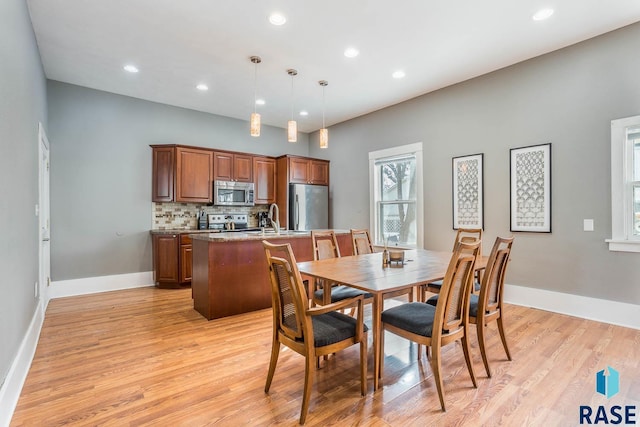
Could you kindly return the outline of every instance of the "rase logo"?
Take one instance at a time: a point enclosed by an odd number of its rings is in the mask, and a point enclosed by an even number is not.
[[[608,408],[602,405],[600,405],[595,408],[585,405],[580,405],[580,424],[615,424],[634,425],[636,424],[637,409],[635,405],[627,405],[625,406],[615,405]],[[604,369],[596,373],[596,392],[610,398],[614,396],[619,392],[620,386],[620,376],[618,371],[607,365],[607,373]]]

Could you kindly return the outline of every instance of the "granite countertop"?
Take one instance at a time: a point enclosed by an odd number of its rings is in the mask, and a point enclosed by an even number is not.
[[[277,234],[272,231],[268,231],[263,234],[261,231],[243,232],[229,232],[202,234],[195,234],[190,237],[195,240],[203,240],[213,242],[243,241],[254,240],[269,240],[280,239],[303,238],[309,238],[311,234],[310,231],[290,231],[284,230]],[[349,230],[333,230],[338,234],[344,234],[349,233]]]
[[[212,231],[208,229],[199,230],[197,229],[154,229],[149,231],[152,234],[186,234],[207,233],[211,233]]]

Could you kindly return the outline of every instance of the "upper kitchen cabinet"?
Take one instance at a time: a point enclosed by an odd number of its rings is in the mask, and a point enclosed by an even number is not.
[[[191,147],[170,145],[152,145],[153,172],[152,201],[157,202],[165,202],[169,201],[210,203],[212,199],[213,151]]]
[[[251,155],[235,153],[221,152],[214,152],[214,179],[217,180],[247,182],[253,182],[252,165],[253,167],[252,161],[253,157]]]
[[[253,156],[253,171],[255,188],[254,199],[256,204],[270,204],[276,202],[276,160],[272,158]]]
[[[286,156],[289,175],[288,179],[290,183],[312,184],[323,185],[329,185],[329,162],[324,160],[312,159],[300,157]]]

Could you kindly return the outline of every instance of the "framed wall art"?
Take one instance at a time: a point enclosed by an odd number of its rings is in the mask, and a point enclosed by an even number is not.
[[[510,149],[510,189],[511,231],[551,233],[551,144],[546,144]]]
[[[453,216],[453,229],[465,228],[483,229],[483,154],[476,154],[467,156],[455,157],[452,159]]]

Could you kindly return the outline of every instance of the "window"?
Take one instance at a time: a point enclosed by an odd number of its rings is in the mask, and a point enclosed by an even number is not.
[[[612,202],[612,238],[607,240],[610,251],[640,252],[640,116],[636,116],[612,121],[611,142]]]
[[[376,245],[384,245],[386,240],[387,245],[405,247],[423,247],[422,153],[422,142],[369,153],[370,173],[370,214],[373,239]]]

